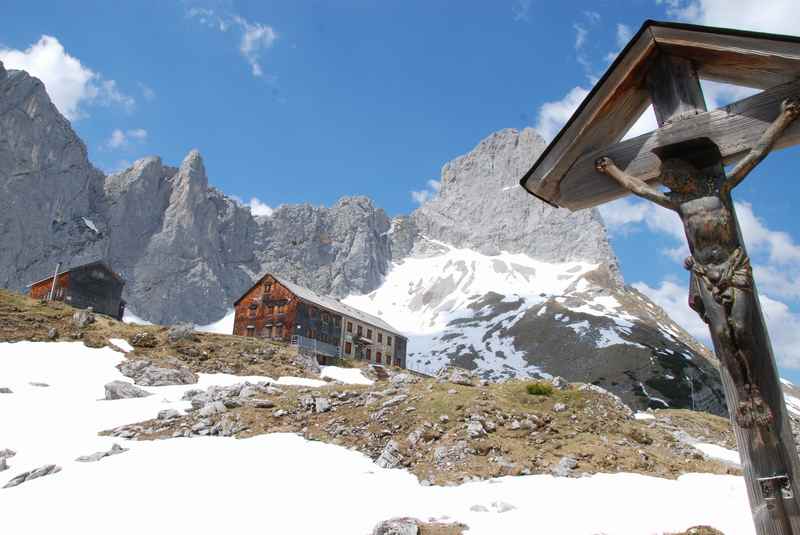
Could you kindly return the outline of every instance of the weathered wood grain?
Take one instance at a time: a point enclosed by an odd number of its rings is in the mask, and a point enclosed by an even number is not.
[[[766,89],[800,79],[800,41],[795,37],[744,32],[688,25],[647,21],[568,123],[559,135],[521,181],[527,190],[545,201],[577,209],[594,205],[577,200],[570,205],[573,193],[566,194],[559,189],[568,185],[561,179],[581,155],[618,142],[650,103],[644,83],[644,73],[658,51],[664,55],[689,59],[700,78]],[[608,201],[621,195],[606,178],[597,181],[597,202]]]
[[[651,31],[659,49],[666,54],[691,58],[696,65],[701,78],[765,89],[777,85],[788,82],[800,76],[800,46],[796,43],[778,36],[764,37],[754,37],[710,31],[698,31],[659,25],[652,25]]]
[[[549,200],[556,198],[558,193],[558,180],[583,150],[592,149],[618,141],[645,110],[649,103],[647,92],[643,89],[644,65],[656,47],[650,32],[643,32],[621,60],[614,71],[610,73],[603,87],[582,104],[575,117],[561,133],[559,138],[524,177],[522,181],[527,189],[542,198]]]
[[[603,148],[586,153],[578,159],[561,180],[558,205],[574,210],[592,207],[629,194],[613,180],[595,170],[594,163],[600,156],[608,156],[625,172],[647,181],[652,181],[660,174],[660,161],[652,149],[700,137],[708,137],[717,144],[726,164],[734,162],[753,146],[779,113],[782,101],[788,97],[800,95],[800,80],[795,80],[736,102],[722,108],[693,115],[649,133]],[[800,143],[800,123],[796,122],[788,128],[777,142],[774,149],[782,149]]]

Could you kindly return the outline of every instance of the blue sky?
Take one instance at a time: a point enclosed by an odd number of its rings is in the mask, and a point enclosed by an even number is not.
[[[535,126],[552,137],[617,51],[645,19],[677,20],[797,34],[800,20],[792,0],[642,0],[577,2],[509,1],[473,2],[299,1],[201,2],[172,1],[108,2],[28,2],[5,6],[0,58],[11,68],[25,68],[45,81],[51,96],[86,143],[93,163],[106,171],[116,170],[143,156],[156,154],[176,166],[192,147],[202,152],[212,185],[252,203],[254,211],[298,201],[329,205],[344,195],[366,194],[391,215],[407,213],[436,191],[430,187],[444,162],[468,151],[490,133],[501,128]],[[800,150],[793,148],[772,155],[736,192],[776,348],[785,375],[800,381],[800,226],[794,210],[800,190],[797,169]],[[650,295],[691,332],[702,338],[704,328],[685,308],[686,275],[680,267],[682,237],[675,217],[631,199],[604,209],[626,280]],[[745,94],[732,88],[708,87],[707,98],[720,104]]]

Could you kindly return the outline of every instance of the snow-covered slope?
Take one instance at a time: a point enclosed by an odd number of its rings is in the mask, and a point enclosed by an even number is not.
[[[630,405],[640,408],[680,407],[702,409],[721,414],[726,410],[718,375],[705,350],[648,299],[634,289],[614,283],[604,265],[577,261],[558,263],[538,261],[522,253],[488,255],[422,237],[407,257],[393,264],[380,288],[366,295],[351,295],[344,302],[381,317],[409,336],[409,367],[431,374],[450,363],[480,372],[483,376],[494,380],[511,377],[560,375],[570,380],[596,383],[620,395]]]
[[[11,448],[18,453],[8,460],[9,469],[0,473],[0,485],[23,472],[54,462],[62,471],[0,491],[3,532],[23,535],[50,533],[116,534],[248,532],[256,526],[269,533],[367,534],[378,521],[393,517],[443,518],[468,524],[470,534],[529,534],[533,526],[540,532],[568,534],[602,533],[629,534],[679,532],[693,525],[712,525],[728,535],[753,534],[744,482],[740,476],[688,474],[673,480],[623,473],[567,478],[545,475],[509,477],[448,487],[424,487],[409,471],[382,469],[361,453],[291,434],[270,434],[249,438],[201,437],[146,441],[97,436],[102,429],[153,417],[162,409],[184,410],[190,403],[179,399],[186,389],[243,381],[249,378],[202,374],[198,385],[146,387],[154,396],[110,401],[102,400],[104,382],[125,379],[115,367],[122,355],[108,348],[90,349],[79,343],[0,343],[0,385],[14,392],[0,395],[0,449]],[[75,462],[77,456],[107,450],[115,442],[130,450],[93,462]],[[51,386],[32,386],[30,382],[45,382]]]

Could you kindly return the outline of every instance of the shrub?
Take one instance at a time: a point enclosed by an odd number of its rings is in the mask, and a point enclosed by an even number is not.
[[[553,392],[553,386],[548,383],[542,382],[536,382],[532,383],[527,383],[526,388],[527,393],[531,395],[542,396],[550,396]]]

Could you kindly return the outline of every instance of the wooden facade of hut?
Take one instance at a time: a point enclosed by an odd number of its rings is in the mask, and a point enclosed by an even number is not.
[[[383,320],[277,276],[267,273],[235,302],[234,335],[282,340],[298,346],[302,349],[315,355],[321,364],[333,363],[340,358],[362,359],[374,363],[406,367],[407,338]]]
[[[125,302],[122,298],[122,293],[125,281],[105,263],[98,261],[60,271],[52,276],[35,282],[29,285],[29,296],[38,299],[50,299],[62,301],[76,308],[87,308],[92,307],[95,312],[121,320],[124,314]]]

